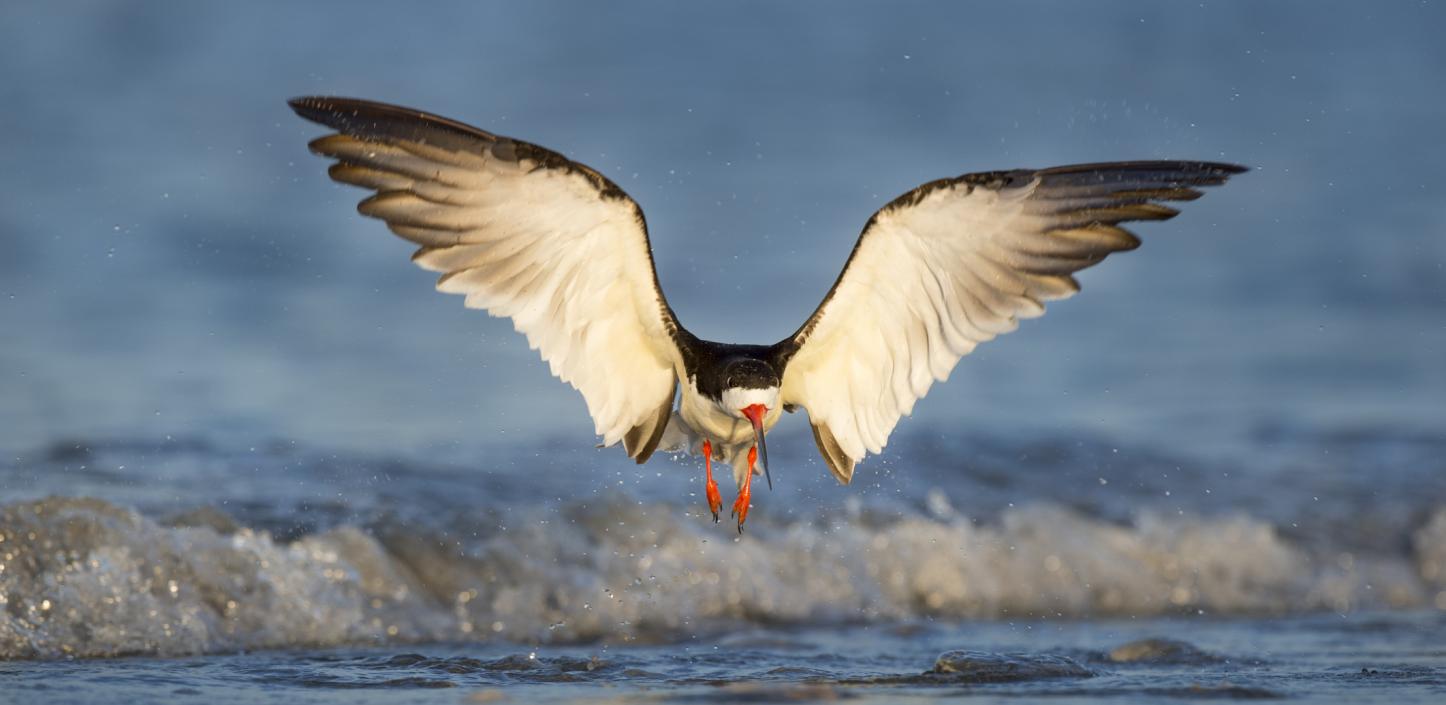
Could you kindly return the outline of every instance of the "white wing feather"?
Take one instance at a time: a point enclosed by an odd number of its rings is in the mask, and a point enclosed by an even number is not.
[[[1201,193],[1190,187],[1215,185],[1243,169],[1234,165],[1192,162],[1127,162],[967,175],[926,184],[885,206],[870,220],[832,292],[792,339],[779,344],[795,348],[783,375],[782,400],[807,409],[819,448],[837,478],[847,484],[858,461],[883,449],[895,425],[936,382],[945,380],[959,359],[987,340],[1016,329],[1019,319],[1043,315],[1045,301],[1071,297],[1079,288],[1070,273],[1095,264],[1111,252],[1135,248],[1140,241],[1114,224],[1124,221],[1167,219],[1177,212],[1153,201],[1194,199]]]
[[[630,455],[643,462],[656,446],[673,404],[678,351],[671,336],[677,324],[657,285],[643,217],[635,202],[600,174],[548,150],[413,110],[349,99],[307,98],[291,103],[300,115],[340,131],[311,142],[312,152],[338,160],[329,172],[334,180],[378,191],[358,206],[360,213],[384,220],[397,235],[421,245],[412,258],[421,267],[442,273],[437,290],[466,296],[466,306],[510,319],[557,376],[581,392],[605,446],[624,441]]]

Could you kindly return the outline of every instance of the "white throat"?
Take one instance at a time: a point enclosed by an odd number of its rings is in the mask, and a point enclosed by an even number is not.
[[[722,405],[725,411],[734,416],[743,417],[741,410],[755,404],[761,404],[770,410],[777,408],[779,391],[776,386],[764,389],[729,388],[724,390],[722,397]]]

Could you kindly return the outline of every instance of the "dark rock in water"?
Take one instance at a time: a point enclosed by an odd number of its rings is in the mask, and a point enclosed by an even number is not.
[[[1221,658],[1200,649],[1189,643],[1171,639],[1154,638],[1130,642],[1116,647],[1108,653],[1108,660],[1119,663],[1198,664],[1219,662]]]
[[[1056,678],[1086,678],[1094,675],[1091,671],[1073,660],[1063,656],[1048,654],[1017,654],[970,651],[949,651],[939,656],[930,674],[948,674],[958,680],[983,683],[1014,682]]]

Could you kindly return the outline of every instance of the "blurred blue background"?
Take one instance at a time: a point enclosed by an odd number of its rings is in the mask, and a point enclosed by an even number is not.
[[[1442,193],[1446,13],[1438,3],[959,3],[503,4],[8,2],[0,10],[0,422],[0,448],[18,452],[68,438],[298,439],[311,446],[373,451],[553,438],[586,448],[593,436],[580,396],[554,380],[507,322],[464,309],[406,261],[411,248],[353,210],[362,192],[333,185],[304,144],[320,130],[292,116],[283,101],[304,93],[349,95],[410,105],[550,147],[604,171],[640,202],[649,218],[661,281],[683,323],[705,338],[769,343],[793,331],[832,283],[863,223],[882,203],[924,181],[968,171],[1137,158],[1220,159],[1257,168],[1188,206],[1175,222],[1139,226],[1145,247],[1083,274],[1084,293],[966,358],[900,428],[915,434],[1017,432],[1095,436],[1202,451],[1254,444],[1271,429],[1438,434],[1446,418],[1446,208]],[[781,428],[811,448],[800,419]]]

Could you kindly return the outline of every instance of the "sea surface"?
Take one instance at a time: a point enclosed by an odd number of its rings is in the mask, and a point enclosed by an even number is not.
[[[839,488],[809,455],[805,433],[779,432],[775,492],[760,491],[744,535],[711,520],[702,500],[701,474],[684,462],[640,466],[564,441],[431,452],[427,459],[320,452],[287,442],[239,449],[196,440],[61,442],[19,456],[5,470],[10,501],[0,511],[0,686],[17,702],[101,702],[120,697],[337,702],[613,701],[753,701],[1056,697],[1086,701],[1153,702],[1162,697],[1285,698],[1349,702],[1386,690],[1396,702],[1440,702],[1446,682],[1446,438],[1275,433],[1261,445],[1291,447],[1277,460],[1212,460],[1092,440],[904,435],[919,460]],[[1297,452],[1328,459],[1305,474],[1290,460]]]
[[[1446,702],[1446,139],[1441,4],[893,4],[840,10],[832,4],[437,5],[406,14],[393,4],[17,3],[0,7],[0,301],[0,703],[207,702],[894,702],[945,699],[1148,703],[1165,699]],[[770,438],[774,491],[757,490],[744,534],[710,520],[698,461],[660,456],[641,467],[597,443],[579,395],[555,381],[510,326],[436,293],[403,244],[353,211],[361,192],[332,185],[304,145],[319,132],[287,111],[285,98],[312,93],[353,95],[417,106],[563,151],[614,178],[647,212],[661,283],[684,325],[705,338],[767,343],[791,333],[826,291],[871,212],[918,183],[967,171],[1136,158],[1215,158],[1253,167],[1167,222],[1136,227],[1145,245],[1081,274],[1083,293],[970,354],[843,488],[820,462],[803,416],[786,417]]]

